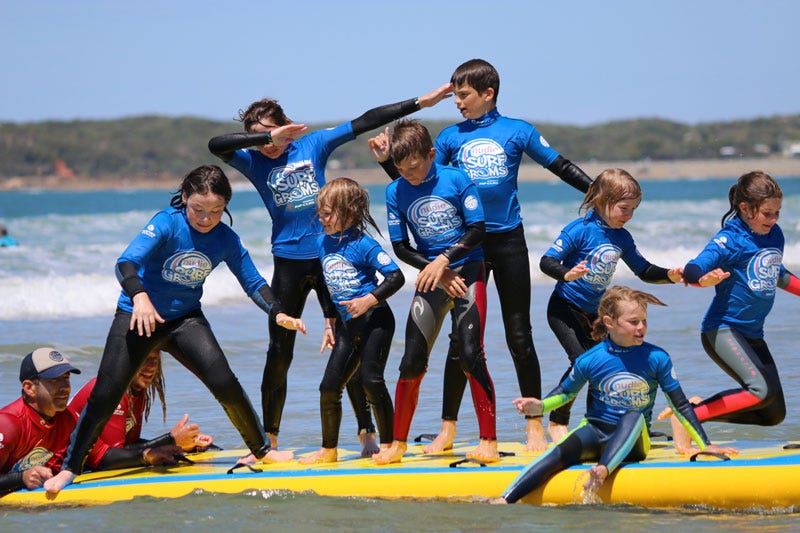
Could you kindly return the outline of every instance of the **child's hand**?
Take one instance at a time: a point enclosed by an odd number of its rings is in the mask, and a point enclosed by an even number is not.
[[[389,159],[389,144],[390,138],[389,131],[389,127],[386,127],[384,132],[380,133],[374,137],[370,138],[368,141],[369,146],[374,156],[379,163],[383,163]]]
[[[446,269],[449,264],[449,260],[444,255],[440,254],[425,267],[419,274],[415,282],[416,289],[420,292],[428,292],[436,289]]]
[[[378,303],[377,297],[370,293],[368,294],[351,300],[341,301],[340,303],[345,305],[349,314],[354,318],[364,315],[369,309]]]
[[[434,106],[442,100],[451,97],[453,94],[453,87],[452,83],[448,83],[417,99],[420,109]]]
[[[722,281],[730,276],[730,272],[726,272],[720,268],[717,268],[707,273],[701,277],[698,281],[699,287],[708,287],[713,286],[718,284]]]
[[[523,397],[515,399],[512,403],[516,406],[519,413],[528,416],[541,416],[543,413],[543,405],[542,401],[536,398],[527,398]]]
[[[280,326],[288,330],[294,330],[302,332],[304,334],[306,334],[306,327],[301,319],[297,318],[291,317],[284,313],[278,313],[276,316],[276,323]]]
[[[673,283],[679,283],[684,282],[683,277],[683,268],[682,267],[678,268],[673,268],[668,271],[668,276],[669,280]]]
[[[292,123],[273,129],[270,133],[273,145],[280,146],[294,142],[297,137],[309,129],[303,124],[295,124]]]
[[[452,298],[463,297],[466,293],[468,288],[463,278],[457,274],[450,268],[446,268],[442,275],[440,282],[440,285],[446,293],[446,294]]]
[[[564,276],[564,281],[569,282],[576,280],[582,277],[586,274],[590,272],[590,269],[586,267],[587,263],[587,260],[583,260],[570,269]]]
[[[321,355],[327,349],[333,349],[335,342],[335,331],[334,329],[335,319],[329,318],[325,318],[326,323],[325,328],[323,335],[320,351]]]
[[[146,335],[148,338],[155,331],[156,323],[164,323],[165,321],[156,310],[146,292],[142,291],[133,296],[133,308],[129,328],[132,332],[135,328],[140,336]]]

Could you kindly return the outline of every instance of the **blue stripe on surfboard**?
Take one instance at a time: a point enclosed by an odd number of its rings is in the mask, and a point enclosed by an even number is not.
[[[386,469],[373,467],[332,470],[305,470],[285,471],[265,470],[261,472],[244,471],[230,474],[220,472],[204,474],[163,474],[144,477],[127,477],[81,482],[67,487],[63,490],[81,490],[102,487],[128,486],[158,484],[172,484],[192,482],[214,482],[223,484],[228,480],[247,478],[253,479],[318,478],[332,478],[348,476],[360,476],[369,475],[374,476],[446,474],[468,474],[477,467],[461,468],[439,467],[404,467],[400,469]],[[632,463],[623,465],[625,469],[643,469],[658,470],[679,468],[684,469],[707,468],[741,468],[781,466],[800,466],[800,458],[796,456],[746,460],[697,462],[667,463]],[[522,470],[526,465],[500,466],[490,466],[493,471],[504,471],[517,472]],[[571,466],[568,470],[587,470],[592,464]],[[44,491],[37,489],[31,492]]]

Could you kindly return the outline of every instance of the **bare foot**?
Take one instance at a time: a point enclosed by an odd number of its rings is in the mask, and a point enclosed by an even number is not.
[[[337,448],[326,448],[322,447],[316,452],[308,456],[298,459],[298,463],[309,465],[307,464],[328,463],[337,462],[338,456]]]
[[[548,433],[553,442],[556,443],[560,442],[568,433],[568,426],[560,424],[550,421],[548,428]]]
[[[376,438],[376,434],[374,433],[363,433],[358,435],[359,442],[362,448],[361,457],[365,458],[370,457],[380,451],[380,448],[377,442]]]
[[[541,418],[532,418],[527,420],[526,426],[527,442],[524,450],[531,452],[541,452],[546,450],[548,445],[545,436],[545,432],[542,423]]]
[[[493,498],[489,500],[489,503],[493,505],[505,505],[509,503],[504,499],[505,498],[499,497],[497,498]]]
[[[74,481],[76,474],[68,470],[63,470],[44,482],[43,486],[48,493],[53,494],[57,494],[65,487],[69,485]]]
[[[700,451],[692,446],[692,441],[693,442],[687,430],[677,418],[676,416],[672,415],[670,417],[670,424],[672,429],[673,439],[673,443],[678,453],[683,454],[691,454]]]
[[[270,445],[271,449],[277,450],[278,448],[278,438],[276,434],[267,433],[267,436],[270,442]]]
[[[430,454],[440,453],[452,449],[454,440],[456,435],[456,421],[447,420],[443,420],[441,430],[434,440],[429,444],[423,447],[423,453]]]
[[[270,449],[265,456],[260,459],[261,462],[266,464],[271,463],[279,463],[292,461],[294,458],[294,452],[290,451],[281,451],[274,449]]]
[[[489,463],[498,462],[500,459],[497,446],[497,440],[480,439],[478,446],[475,450],[466,454],[466,458],[475,459],[485,463]]]
[[[588,477],[583,486],[584,490],[589,492],[596,493],[598,489],[602,486],[609,473],[607,467],[603,465],[595,465],[590,468]]]
[[[373,461],[377,464],[385,464],[400,463],[407,449],[407,443],[402,441],[394,441],[390,447],[374,455],[373,456]]]

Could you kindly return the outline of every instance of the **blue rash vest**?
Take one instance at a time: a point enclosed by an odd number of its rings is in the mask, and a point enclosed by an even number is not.
[[[315,215],[317,194],[325,182],[325,168],[330,154],[339,146],[355,139],[351,121],[333,128],[313,132],[289,144],[283,154],[276,159],[270,159],[255,149],[238,149],[227,163],[241,172],[253,183],[269,213],[272,221],[272,252],[274,256],[291,259],[313,259],[318,257],[317,239],[322,229]]]
[[[432,260],[459,241],[464,234],[468,225],[484,221],[484,215],[479,194],[476,187],[462,170],[452,167],[439,165],[434,163],[424,182],[415,186],[402,178],[394,181],[386,187],[386,202],[390,239],[392,243],[408,240],[409,231],[413,236],[417,251],[424,255],[428,260]],[[483,252],[481,246],[476,246],[463,257],[448,266],[455,267],[466,263],[483,259]]]
[[[512,230],[522,222],[519,202],[517,196],[519,167],[524,153],[546,169],[559,155],[531,123],[502,116],[496,108],[478,119],[467,120],[444,129],[438,136],[435,143],[436,155],[435,161],[440,164],[449,164],[463,169],[477,186],[484,208],[486,220],[486,231],[492,233]]]
[[[544,255],[559,260],[564,266],[571,268],[585,259],[590,272],[578,279],[570,282],[558,281],[554,290],[558,295],[585,311],[592,313],[596,312],[601,298],[609,286],[619,260],[622,259],[634,273],[638,275],[651,264],[639,252],[630,233],[624,228],[616,229],[610,227],[591,209],[585,217],[579,218],[564,227],[561,233]]]
[[[205,280],[214,268],[224,261],[238,280],[247,295],[252,297],[266,282],[256,268],[247,250],[243,247],[237,234],[226,224],[220,223],[207,233],[201,233],[191,228],[184,209],[170,207],[156,214],[124,251],[117,262],[131,262],[139,267],[138,273],[144,288],[158,313],[166,320],[179,318],[201,307],[200,301]],[[118,301],[118,307],[130,313],[133,309],[132,300],[123,290]]]
[[[732,275],[715,286],[716,294],[704,318],[701,330],[705,332],[725,327],[733,328],[749,338],[758,339],[763,338],[763,327],[765,319],[773,305],[778,281],[787,271],[782,262],[784,243],[783,232],[776,223],[767,235],[760,235],[752,231],[738,215],[732,217],[691,263],[697,265],[704,274],[719,267]]]
[[[323,235],[319,239],[319,253],[324,279],[332,300],[344,322],[352,318],[341,302],[367,295],[378,286],[376,271],[384,276],[400,268],[372,237],[365,233],[359,233],[352,228],[340,234]]]
[[[608,338],[592,348],[577,358],[570,374],[562,381],[560,386],[569,396],[576,396],[587,380],[590,384],[589,394],[591,398],[586,417],[615,424],[623,414],[630,410],[637,410],[642,413],[649,428],[656,393],[658,386],[666,395],[680,387],[670,357],[662,348],[646,342],[639,346],[620,347]]]

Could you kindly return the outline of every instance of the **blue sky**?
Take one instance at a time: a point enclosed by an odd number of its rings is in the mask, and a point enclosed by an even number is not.
[[[252,101],[264,97],[278,98],[292,120],[312,123],[345,121],[376,105],[420,95],[446,82],[457,65],[473,57],[488,59],[501,74],[500,112],[538,122],[584,125],[638,117],[657,117],[689,123],[800,113],[800,3],[791,0],[663,1],[538,0],[368,1],[140,0],[135,2],[64,0],[0,0],[0,48],[3,52],[0,92],[0,121],[21,122],[48,120],[107,119],[146,114],[181,115],[227,120]],[[451,101],[419,114],[420,118],[456,120],[460,117]]]

